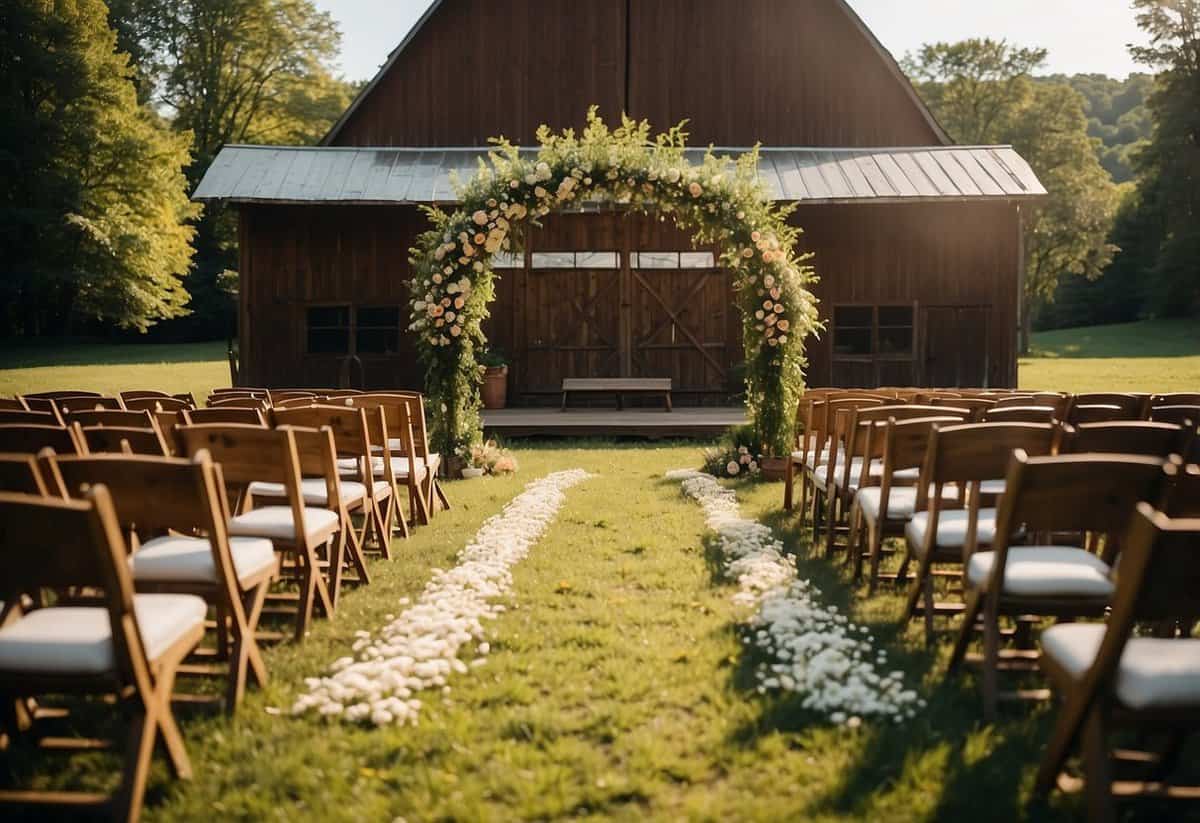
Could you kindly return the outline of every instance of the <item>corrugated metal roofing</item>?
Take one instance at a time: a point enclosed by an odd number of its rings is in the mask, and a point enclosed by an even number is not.
[[[223,147],[192,196],[195,200],[246,203],[339,203],[384,204],[451,203],[457,199],[450,176],[455,171],[465,181],[488,154],[485,149],[440,149],[232,146]],[[827,202],[954,200],[989,198],[1006,199],[1042,196],[1047,193],[1027,163],[1009,146],[965,147],[966,146],[863,149],[813,148],[760,148],[760,172],[776,201]],[[717,153],[736,157],[747,149],[716,149]],[[689,158],[697,162],[705,151],[689,149]]]

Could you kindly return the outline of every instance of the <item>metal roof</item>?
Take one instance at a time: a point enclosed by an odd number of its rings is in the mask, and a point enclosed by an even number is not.
[[[309,203],[388,204],[452,203],[457,199],[450,177],[455,170],[464,181],[488,155],[485,148],[423,148],[281,147],[230,145],[222,149],[193,194],[193,200],[244,203]],[[943,200],[1010,199],[1041,196],[1047,193],[1028,164],[1010,146],[905,148],[760,148],[760,171],[775,200],[814,203]],[[748,149],[713,149],[717,154],[737,156]],[[697,163],[706,150],[688,150],[689,159]]]

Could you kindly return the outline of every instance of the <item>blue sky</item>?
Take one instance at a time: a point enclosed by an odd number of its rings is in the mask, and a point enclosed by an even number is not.
[[[983,36],[1002,38],[1024,45],[1037,45],[1050,49],[1049,72],[1096,72],[1122,77],[1138,69],[1127,54],[1126,44],[1143,40],[1127,0],[915,0],[850,0],[852,5],[897,59],[925,42]],[[426,7],[429,0],[316,0],[318,6],[334,14],[344,33],[342,69],[350,79],[370,78]]]

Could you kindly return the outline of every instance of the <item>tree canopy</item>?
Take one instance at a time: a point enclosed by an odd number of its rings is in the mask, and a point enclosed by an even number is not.
[[[1064,275],[1097,278],[1110,262],[1115,249],[1108,240],[1118,202],[1117,188],[1099,160],[1096,139],[1089,137],[1084,97],[1066,84],[1034,80],[1032,73],[1045,62],[1045,50],[1020,48],[1003,41],[973,39],[955,43],[928,44],[905,60],[905,69],[942,125],[957,142],[969,144],[1010,143],[1025,157],[1049,191],[1049,198],[1030,209],[1026,217],[1026,267],[1023,348],[1027,346],[1032,310],[1040,303],[1053,300]]]
[[[116,35],[107,23],[108,10],[101,0],[12,0],[6,4],[0,38],[0,162],[0,264],[3,268],[4,331],[22,333],[62,332],[74,318],[93,318],[128,328],[144,329],[156,320],[184,315],[187,296],[180,280],[191,264],[193,230],[189,224],[200,212],[188,199],[183,171],[189,162],[190,134],[172,131],[153,111],[139,104],[128,57],[116,50]]]

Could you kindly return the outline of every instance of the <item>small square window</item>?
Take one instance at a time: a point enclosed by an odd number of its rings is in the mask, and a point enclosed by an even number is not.
[[[502,252],[494,255],[491,259],[491,267],[494,269],[517,269],[524,268],[524,254],[519,255],[508,252]]]
[[[309,354],[348,354],[350,349],[350,306],[320,306],[309,308],[306,313],[306,346]]]
[[[531,255],[532,259],[532,268],[537,269],[565,269],[574,268],[575,264],[575,256],[573,252],[535,252]]]
[[[638,269],[675,269],[679,267],[679,252],[647,252],[643,251],[634,253],[631,260],[632,267]]]
[[[577,252],[575,264],[577,268],[586,269],[615,269],[619,267],[618,256],[616,252]]]
[[[715,268],[714,255],[710,252],[684,252],[680,254],[680,268],[700,269]]]

